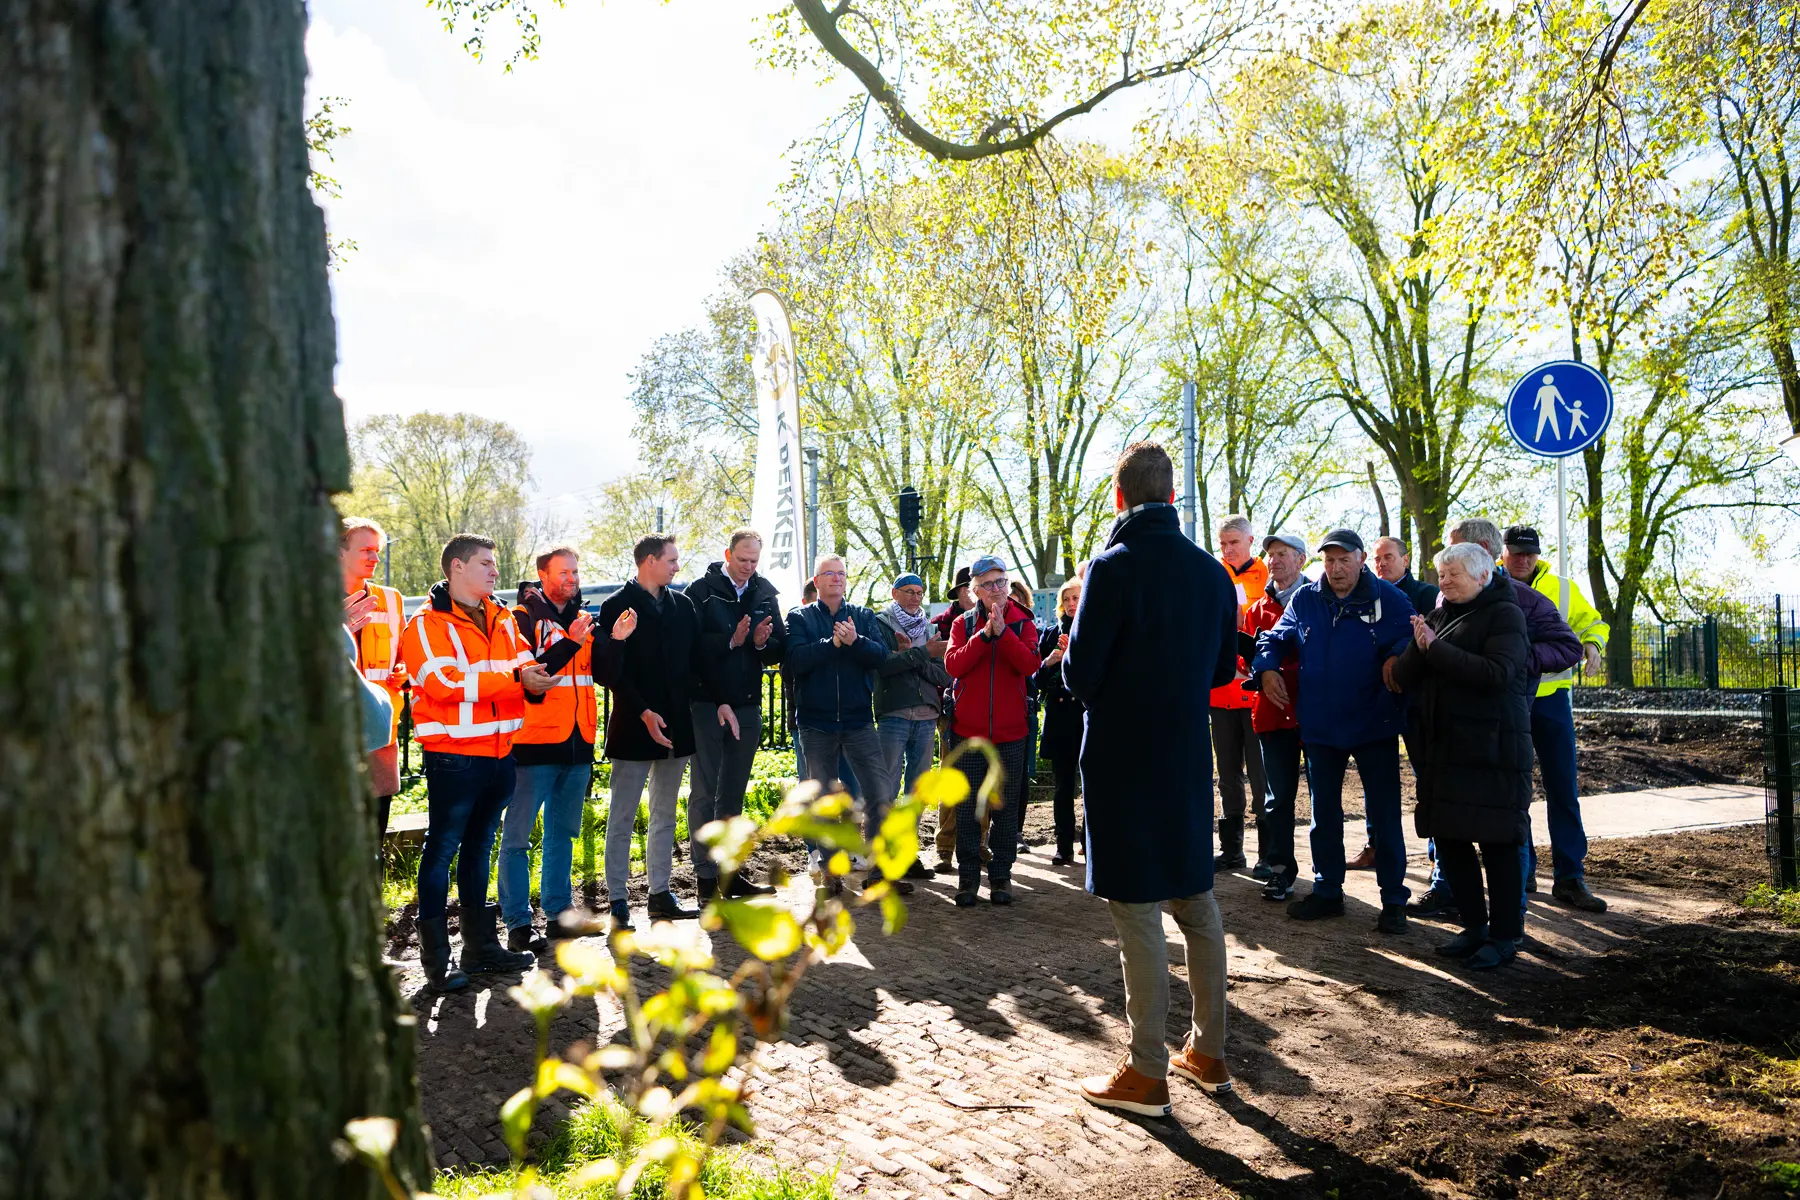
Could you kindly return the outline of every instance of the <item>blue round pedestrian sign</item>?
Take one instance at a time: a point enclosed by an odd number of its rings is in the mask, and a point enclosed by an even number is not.
[[[1524,376],[1513,388],[1506,403],[1506,420],[1510,434],[1525,450],[1541,456],[1559,458],[1578,453],[1602,437],[1612,417],[1613,399],[1609,383],[1599,372],[1583,363],[1565,360],[1541,364]]]

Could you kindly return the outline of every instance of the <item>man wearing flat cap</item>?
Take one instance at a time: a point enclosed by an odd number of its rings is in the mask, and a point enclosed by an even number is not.
[[[1405,722],[1401,700],[1384,684],[1383,664],[1402,653],[1412,636],[1413,607],[1402,592],[1367,568],[1364,542],[1354,530],[1337,529],[1317,546],[1325,562],[1322,578],[1297,588],[1274,626],[1259,635],[1250,684],[1281,704],[1289,699],[1282,668],[1291,661],[1297,663],[1299,695],[1293,699],[1306,756],[1313,813],[1311,844],[1314,872],[1313,891],[1288,905],[1289,916],[1302,921],[1343,915],[1344,862],[1342,784],[1349,762],[1354,758],[1363,785],[1365,810],[1374,832],[1381,911],[1376,927],[1382,933],[1402,933],[1406,927],[1405,847],[1401,821],[1399,737]]]

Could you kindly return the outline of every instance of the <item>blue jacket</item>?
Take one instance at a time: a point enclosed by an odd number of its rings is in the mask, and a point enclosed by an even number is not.
[[[1263,671],[1276,670],[1290,655],[1298,658],[1299,680],[1296,710],[1304,743],[1349,748],[1401,733],[1405,722],[1402,698],[1387,689],[1381,673],[1386,660],[1403,652],[1412,635],[1410,620],[1415,611],[1403,593],[1365,567],[1350,596],[1340,599],[1321,579],[1298,588],[1275,626],[1259,635],[1250,676],[1259,681]]]
[[[820,600],[790,610],[787,616],[785,672],[793,688],[797,724],[802,727],[833,732],[857,729],[874,724],[873,700],[878,684],[877,669],[887,656],[887,646],[873,612],[845,601],[833,615]],[[832,644],[834,623],[844,620],[852,621],[859,637],[847,647]]]
[[[1086,816],[1088,891],[1110,900],[1141,904],[1200,894],[1213,887],[1213,764],[1209,727],[1211,689],[1234,678],[1238,660],[1236,633],[1239,614],[1235,588],[1223,565],[1181,534],[1176,509],[1166,503],[1137,510],[1117,521],[1104,551],[1091,562],[1061,669],[1065,685],[1086,707],[1080,766]]]

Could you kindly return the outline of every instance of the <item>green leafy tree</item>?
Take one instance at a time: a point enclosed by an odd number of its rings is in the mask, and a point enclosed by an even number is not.
[[[443,545],[458,532],[480,533],[495,539],[504,588],[512,585],[531,556],[535,542],[524,496],[530,484],[531,449],[513,428],[503,422],[470,414],[421,413],[408,416],[380,415],[358,422],[351,436],[354,486],[342,509],[379,520],[388,535],[392,584],[407,594],[420,594],[442,575],[440,561]]]

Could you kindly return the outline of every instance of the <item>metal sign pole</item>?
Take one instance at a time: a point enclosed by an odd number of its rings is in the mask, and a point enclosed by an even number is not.
[[[1570,593],[1567,524],[1567,457],[1558,457],[1557,462],[1557,515],[1558,571],[1560,582],[1559,609],[1566,624],[1570,608]]]
[[[1181,387],[1184,475],[1183,530],[1190,541],[1196,541],[1197,475],[1196,384],[1188,380]]]

